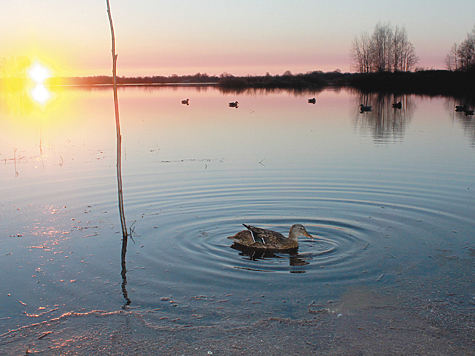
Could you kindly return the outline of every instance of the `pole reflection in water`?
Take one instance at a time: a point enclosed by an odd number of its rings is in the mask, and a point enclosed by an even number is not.
[[[126,268],[125,253],[124,256],[121,260],[122,269],[121,267],[122,284],[121,287],[123,296],[126,302],[123,306],[122,309],[126,309],[128,305],[132,304],[131,303],[131,301],[129,297],[128,298],[128,293],[126,288],[127,282],[126,272],[127,272]]]
[[[122,180],[121,169],[121,138],[118,101],[116,68],[118,54],[115,53],[115,37],[113,23],[110,8],[109,0],[106,0],[108,16],[110,25],[112,42],[113,80],[114,103],[116,124],[117,142],[117,173],[118,195],[119,210],[122,232],[121,268],[122,284],[122,292],[126,302],[122,309],[128,308],[126,307],[131,304],[126,288],[127,282],[126,274],[127,272],[126,265],[126,257],[128,237],[123,200]]]

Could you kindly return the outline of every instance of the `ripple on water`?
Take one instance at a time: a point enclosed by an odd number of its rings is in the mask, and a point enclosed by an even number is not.
[[[134,271],[131,276],[142,289],[144,298],[152,291],[179,288],[191,290],[211,288],[217,291],[244,288],[273,289],[332,282],[339,284],[375,279],[379,273],[377,259],[367,257],[372,242],[380,237],[379,229],[364,221],[359,221],[345,210],[352,211],[351,204],[340,199],[320,198],[320,192],[325,192],[328,187],[324,185],[311,185],[305,180],[288,185],[250,180],[228,180],[226,184],[209,181],[204,184],[184,188],[172,186],[138,193],[140,197],[135,200],[146,210],[138,223],[142,247],[134,259],[134,264],[146,267],[139,272]],[[302,223],[312,235],[323,238],[313,240],[301,237],[298,253],[251,254],[232,248],[232,241],[226,238],[243,229],[242,222],[287,234],[290,226],[295,223]],[[373,209],[373,204],[359,201],[359,205]],[[298,273],[299,278],[290,278]]]
[[[140,272],[134,271],[131,276],[139,286],[138,291],[144,299],[152,291],[181,289],[188,293],[200,290],[211,290],[218,292],[234,289],[248,289],[273,290],[279,288],[306,288],[311,292],[313,286],[322,284],[345,285],[379,280],[382,274],[387,273],[388,260],[397,257],[400,264],[419,246],[422,239],[432,245],[442,238],[430,227],[435,221],[449,223],[466,218],[449,210],[444,212],[440,210],[441,201],[454,192],[440,189],[440,185],[431,186],[392,181],[339,180],[292,177],[291,182],[283,179],[247,177],[219,177],[194,177],[192,186],[169,182],[156,187],[151,180],[146,188],[129,193],[129,209],[142,211],[138,225],[142,247],[133,262],[145,268]],[[283,253],[263,254],[235,249],[228,237],[243,229],[242,222],[287,234],[289,227],[295,223],[302,223],[312,235],[323,238],[314,240],[301,238],[298,254]]]
[[[129,296],[134,305],[150,309],[164,307],[161,297],[166,296],[172,300],[195,297],[201,302],[209,295],[244,295],[276,293],[280,295],[298,290],[299,296],[306,300],[335,298],[342,289],[350,285],[379,281],[382,275],[388,278],[403,266],[423,262],[434,248],[442,247],[448,234],[457,226],[470,226],[471,210],[465,208],[471,204],[471,198],[445,181],[429,185],[393,180],[352,179],[324,177],[317,179],[304,176],[277,179],[271,175],[257,177],[235,172],[221,171],[213,174],[189,172],[189,181],[176,180],[174,172],[157,183],[154,175],[139,174],[126,180],[126,216],[130,222],[135,220],[136,244],[130,244],[127,259]],[[105,291],[119,271],[114,272],[115,265],[119,269],[119,235],[104,230],[95,237],[68,242],[74,252],[90,251],[90,255],[70,255],[62,265],[74,266],[73,257],[84,272],[83,281],[58,286],[50,285],[47,293],[64,295],[88,285],[105,281],[99,288]],[[301,238],[298,253],[251,254],[232,248],[232,241],[226,238],[243,229],[242,222],[287,234],[290,226],[295,223],[302,223],[312,235],[323,239]],[[101,196],[98,211],[86,214],[93,222],[84,226],[95,225],[94,218],[105,219],[104,211],[116,211],[116,196],[110,188],[106,195]],[[88,199],[108,187],[101,179],[98,185],[89,192]],[[93,304],[107,305],[108,301],[98,301],[99,294],[94,293]],[[36,191],[38,201],[42,200],[41,191]],[[83,260],[87,263],[87,268],[83,268]],[[56,257],[58,264],[63,261]],[[83,235],[92,235],[86,231]]]

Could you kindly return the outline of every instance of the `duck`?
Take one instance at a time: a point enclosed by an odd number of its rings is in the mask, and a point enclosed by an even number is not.
[[[396,109],[401,109],[402,107],[402,103],[400,102],[396,102],[398,103],[394,103],[393,102],[392,107]]]
[[[303,225],[297,224],[292,225],[289,231],[289,237],[286,237],[278,232],[243,224],[247,230],[240,231],[236,235],[227,237],[227,238],[232,240],[235,244],[254,249],[278,250],[282,251],[296,249],[299,247],[298,236],[305,236],[314,239],[314,237],[308,233]]]
[[[181,103],[185,105],[189,105],[189,99],[185,99],[187,100],[182,100]]]
[[[316,102],[316,98],[311,98],[313,99],[308,99],[308,103],[315,104]]]
[[[362,104],[360,104],[360,110],[361,112],[370,111],[372,110],[372,106],[366,106]]]
[[[229,103],[229,107],[233,107],[238,108],[238,103],[239,105],[238,101],[234,101],[236,102],[231,102]]]
[[[455,106],[455,111],[458,112],[462,112],[466,111],[467,107],[464,105],[459,105]]]

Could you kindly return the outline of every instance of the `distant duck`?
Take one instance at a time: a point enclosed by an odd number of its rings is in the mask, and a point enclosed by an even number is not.
[[[311,98],[313,99],[308,99],[308,103],[313,104],[317,103],[316,102],[316,98]]]
[[[229,107],[233,107],[238,108],[238,103],[239,105],[238,101],[234,101],[236,102],[231,102],[229,103]]]
[[[299,245],[298,240],[298,236],[304,236],[312,238],[315,238],[308,233],[303,225],[299,224],[292,225],[290,229],[288,238],[277,232],[259,228],[244,224],[243,225],[248,229],[237,233],[236,235],[227,238],[230,239],[236,244],[250,248],[255,249],[280,250],[289,250],[298,248]]]
[[[464,105],[459,105],[455,106],[455,111],[458,112],[462,112],[466,111],[467,107]]]
[[[472,109],[466,109],[465,111],[465,115],[474,115],[474,110]]]
[[[372,110],[372,106],[366,106],[362,104],[360,104],[360,111],[363,112],[371,111]]]
[[[396,109],[401,109],[402,107],[402,103],[400,102],[396,103],[394,103],[393,102],[392,107]]]
[[[187,100],[182,100],[181,103],[185,105],[189,105],[189,99],[185,99]]]

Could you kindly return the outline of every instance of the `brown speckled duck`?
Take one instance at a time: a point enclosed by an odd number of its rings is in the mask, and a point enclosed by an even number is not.
[[[299,247],[298,238],[300,236],[304,236],[314,238],[306,230],[304,226],[300,224],[294,224],[290,229],[288,238],[277,232],[259,228],[243,224],[248,229],[237,233],[236,235],[227,238],[233,240],[235,244],[238,244],[249,248],[258,249],[281,250],[286,250],[295,249]]]

